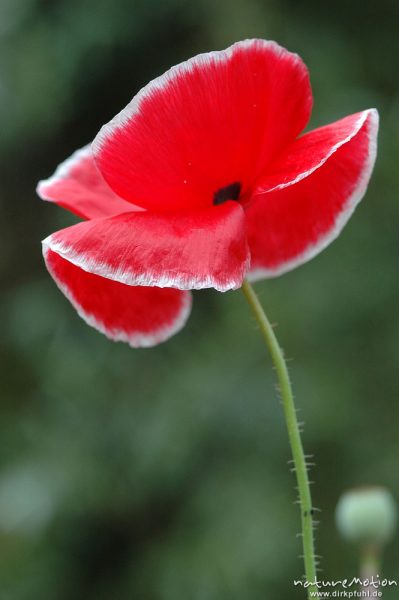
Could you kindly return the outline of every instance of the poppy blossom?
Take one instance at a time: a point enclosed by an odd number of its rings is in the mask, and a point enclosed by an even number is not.
[[[133,346],[151,346],[168,338],[184,325],[191,309],[191,290],[213,287],[220,292],[240,288],[245,276],[252,280],[280,275],[314,257],[339,234],[365,192],[375,160],[378,114],[375,109],[366,110],[303,134],[311,113],[312,95],[308,72],[301,58],[273,42],[255,39],[236,43],[224,51],[201,54],[174,67],[145,86],[122,111],[101,129],[92,143],[61,164],[51,178],[38,184],[38,195],[81,216],[85,220],[51,235],[43,241],[44,258],[50,274],[84,320],[114,340],[122,340]]]

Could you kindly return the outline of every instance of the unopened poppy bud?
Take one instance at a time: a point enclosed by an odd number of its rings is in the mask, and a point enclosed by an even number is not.
[[[397,507],[394,498],[386,488],[376,486],[357,488],[346,492],[341,496],[336,509],[336,524],[343,537],[352,542],[368,545],[382,546],[391,538],[395,530],[397,518]]]

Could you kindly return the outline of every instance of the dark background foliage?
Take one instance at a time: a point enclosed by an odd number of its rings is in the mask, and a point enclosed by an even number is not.
[[[274,390],[274,373],[240,291],[222,295],[211,291],[196,293],[192,317],[183,332],[159,348],[138,351],[110,342],[82,322],[48,277],[41,259],[40,239],[75,220],[67,212],[39,201],[34,192],[36,181],[51,174],[58,163],[92,139],[101,125],[121,109],[144,83],[175,63],[201,51],[222,48],[239,39],[256,36],[275,40],[302,55],[310,69],[315,97],[314,126],[371,106],[378,106],[382,117],[378,163],[367,197],[338,241],[311,263],[283,277],[257,285],[289,357],[300,413],[305,421],[305,449],[317,458],[313,472],[315,505],[321,508],[317,540],[325,577],[339,579],[357,574],[357,554],[336,535],[333,510],[342,489],[359,484],[380,482],[398,494],[399,246],[399,97],[398,93],[399,9],[396,1],[242,0],[200,0],[194,3],[174,0],[0,0],[0,225],[1,313],[0,384],[1,390],[0,451],[0,597],[9,600],[254,600],[304,597],[291,582],[302,575],[298,514],[281,409]],[[398,578],[399,547],[396,539],[385,555],[385,574]],[[397,598],[394,588],[384,597]]]

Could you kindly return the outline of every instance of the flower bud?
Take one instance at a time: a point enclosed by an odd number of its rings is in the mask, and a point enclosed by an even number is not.
[[[397,507],[393,497],[386,488],[377,487],[362,487],[347,491],[340,497],[336,510],[336,522],[341,535],[346,539],[352,542],[368,545],[382,546],[391,538],[395,530],[397,518]]]

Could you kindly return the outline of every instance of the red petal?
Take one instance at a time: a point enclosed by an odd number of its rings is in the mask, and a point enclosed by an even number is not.
[[[107,218],[82,222],[49,236],[43,243],[59,255],[88,272],[129,285],[138,285],[192,289],[214,287],[221,292],[241,286],[249,261],[249,254],[246,240],[244,211],[238,203],[227,202],[222,205],[205,210],[176,213],[131,212]]]
[[[115,341],[123,341],[134,347],[146,347],[155,345],[169,338],[180,330],[185,324],[190,312],[192,299],[190,292],[165,288],[128,286],[84,271],[45,247],[44,256],[48,270],[61,290],[70,301],[79,314],[87,323]]]
[[[299,57],[282,48],[275,43],[262,40],[248,40],[236,44],[223,51],[199,55],[173,68],[144,87],[120,114],[102,128],[93,145],[96,161],[104,177],[118,195],[151,210],[177,209],[210,206],[216,191],[238,181],[244,195],[272,159],[304,129],[310,115],[312,99],[307,69]]]
[[[117,196],[106,183],[94,162],[90,145],[77,151],[68,159],[59,165],[53,176],[46,180],[40,181],[37,187],[37,193],[44,200],[51,201],[71,211],[80,217],[87,219],[110,216],[131,210],[143,210],[136,207]]]
[[[295,184],[274,192],[259,194],[247,209],[248,233],[251,256],[251,280],[275,276],[288,271],[314,257],[338,236],[365,192],[372,172],[376,154],[376,140],[378,128],[378,113],[374,110],[367,112],[367,118],[360,130],[348,141],[336,150],[325,163],[307,177]]]
[[[329,125],[318,128],[304,135],[296,140],[285,149],[281,157],[270,165],[267,170],[267,174],[258,181],[256,187],[257,193],[274,191],[297,183],[317,170],[341,147],[349,142],[362,128],[370,117],[370,109],[346,117]]]

